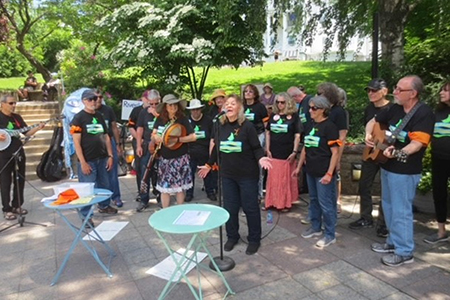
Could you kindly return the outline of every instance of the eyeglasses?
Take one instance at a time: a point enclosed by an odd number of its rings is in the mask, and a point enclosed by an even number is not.
[[[11,105],[15,105],[18,103],[16,102],[6,102],[7,104],[13,106]]]
[[[84,99],[87,100],[89,102],[96,101],[98,97],[96,95],[95,97],[87,98]]]
[[[309,106],[309,109],[313,111],[318,111],[316,110],[323,109],[315,106]]]
[[[397,86],[395,86],[394,91],[398,92],[399,93],[410,91],[413,91],[413,89],[403,89]]]
[[[246,90],[243,92],[248,93],[254,93],[254,91],[252,90]]]
[[[368,88],[366,89],[367,93],[375,93],[381,90],[370,89]]]
[[[276,104],[284,104],[287,102],[283,101],[278,101],[277,99]]]

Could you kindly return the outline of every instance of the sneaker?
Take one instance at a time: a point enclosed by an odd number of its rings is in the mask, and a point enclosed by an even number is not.
[[[389,235],[389,231],[388,231],[386,226],[379,226],[377,229],[376,233],[378,237],[382,237],[385,238]]]
[[[438,234],[439,233],[435,233],[431,235],[430,235],[423,239],[424,242],[430,244],[436,244],[440,242],[444,242],[449,240],[449,238],[447,234],[443,237],[439,237]]]
[[[94,223],[92,219],[91,217],[85,225],[85,228],[88,229],[92,227],[92,228],[95,227]]]
[[[145,210],[148,206],[148,204],[145,204],[141,202],[136,209],[137,212],[141,212]]]
[[[193,200],[193,196],[191,195],[186,195],[185,198],[185,202],[191,202]]]
[[[121,207],[123,207],[123,202],[119,199],[115,200],[113,202],[116,206],[120,208]]]
[[[307,218],[301,219],[301,224],[306,224],[304,225],[310,224],[310,218],[309,217],[305,217]]]
[[[209,194],[208,193],[207,198],[212,201],[217,201],[217,198],[215,194]]]
[[[234,240],[228,239],[224,246],[224,251],[228,251],[227,252],[231,251],[238,242],[238,240]]]
[[[321,230],[317,231],[316,231],[311,227],[300,235],[304,238],[310,238],[316,236],[320,236],[322,235],[322,231]]]
[[[141,200],[141,199],[140,195],[137,195],[137,197],[135,199],[136,202],[140,202]]]
[[[402,256],[395,254],[390,254],[385,256],[384,255],[381,259],[381,262],[386,265],[394,267],[396,267],[401,265],[410,263],[414,262],[414,258],[411,254],[411,256]]]
[[[315,246],[321,248],[327,247],[328,246],[336,242],[336,238],[332,238],[325,236],[318,241]]]
[[[364,228],[372,228],[373,226],[373,221],[371,220],[366,220],[363,218],[361,218],[349,224],[349,228],[354,230]]]
[[[393,245],[389,245],[386,243],[373,243],[371,246],[371,250],[378,253],[392,253],[395,251],[395,247]]]
[[[111,214],[115,214],[119,211],[117,209],[110,206],[106,206],[108,207],[102,208],[98,207],[98,212],[101,213]]]
[[[260,244],[259,243],[255,244],[257,243],[249,243],[248,245],[245,253],[248,255],[252,255],[256,253],[258,250],[260,246]]]

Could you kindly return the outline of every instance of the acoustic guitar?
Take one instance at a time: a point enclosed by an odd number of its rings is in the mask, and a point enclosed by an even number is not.
[[[370,160],[379,163],[386,163],[389,158],[384,155],[383,152],[386,148],[393,144],[388,143],[388,138],[392,135],[390,131],[388,131],[386,126],[379,123],[375,122],[373,129],[372,134],[374,145],[373,147],[366,146],[363,152],[363,160],[366,161]],[[407,154],[401,150],[396,149],[391,153],[397,160],[401,162],[406,163],[407,159]]]

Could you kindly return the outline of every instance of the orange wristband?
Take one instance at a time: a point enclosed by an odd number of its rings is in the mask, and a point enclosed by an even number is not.
[[[328,172],[325,174],[328,175],[331,177],[333,176],[333,174]]]

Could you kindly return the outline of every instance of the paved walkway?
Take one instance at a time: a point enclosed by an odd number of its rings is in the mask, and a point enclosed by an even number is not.
[[[303,239],[299,234],[308,227],[300,223],[300,219],[306,215],[307,205],[301,200],[290,213],[274,214],[274,225],[267,225],[265,221],[266,212],[262,213],[264,238],[259,252],[251,257],[245,254],[246,245],[241,241],[232,252],[225,253],[236,261],[236,267],[224,274],[236,294],[227,299],[390,299],[450,299],[450,243],[432,246],[426,244],[421,240],[436,227],[432,213],[416,213],[415,224],[416,253],[414,263],[395,268],[384,266],[380,263],[381,255],[370,251],[370,243],[383,240],[375,236],[375,229],[349,230],[346,224],[358,218],[359,205],[355,195],[343,198],[343,211],[339,217],[337,231],[337,243],[321,250],[314,246],[316,239]],[[52,195],[52,184],[35,181],[26,184],[26,207],[29,211],[25,221],[44,223],[47,227],[28,225],[15,227],[0,233],[0,299],[156,299],[167,281],[145,274],[147,270],[169,255],[148,224],[148,218],[156,208],[155,202],[143,213],[135,213],[135,178],[129,175],[120,179],[121,188],[125,205],[116,216],[106,216],[95,214],[94,220],[98,225],[104,220],[127,221],[131,222],[109,243],[117,254],[112,263],[113,278],[108,278],[83,246],[78,245],[68,263],[58,283],[50,288],[50,283],[73,239],[73,234],[56,214],[42,205],[39,201],[44,196]],[[225,292],[225,288],[214,274],[208,272],[201,275],[205,299],[221,299]],[[184,300],[193,298],[186,284],[182,283],[171,292],[167,299]],[[418,200],[418,207],[428,212],[432,211],[432,200],[423,197]],[[214,256],[219,253],[218,230],[209,241]],[[202,191],[197,190],[194,202],[209,203]],[[13,222],[2,219],[0,223],[0,230]],[[186,239],[182,238],[171,242],[183,244]],[[68,217],[76,221],[78,216],[74,212]],[[240,230],[245,237],[245,224]],[[195,272],[191,272],[190,277],[195,281]],[[105,256],[106,252],[98,248],[101,255]]]

